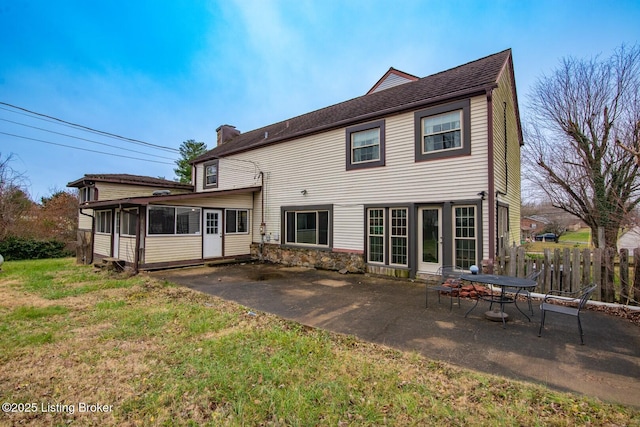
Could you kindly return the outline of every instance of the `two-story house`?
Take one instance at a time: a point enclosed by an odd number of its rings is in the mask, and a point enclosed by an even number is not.
[[[421,79],[391,68],[366,95],[244,133],[227,124],[217,128],[217,146],[193,161],[193,192],[184,194],[140,195],[117,199],[89,201],[81,206],[92,211],[94,219],[109,211],[113,219],[131,212],[129,230],[135,229],[133,256],[123,260],[140,269],[200,262],[212,259],[251,255],[255,258],[285,263],[412,277],[435,272],[441,265],[457,265],[465,269],[474,264],[491,263],[498,247],[520,239],[520,150],[522,139],[511,50],[507,50]],[[94,228],[95,238],[122,239],[122,218],[119,230],[115,219],[109,235],[103,227]],[[123,259],[122,244],[113,244],[93,251],[96,257],[110,256]],[[80,180],[70,184],[83,190]]]

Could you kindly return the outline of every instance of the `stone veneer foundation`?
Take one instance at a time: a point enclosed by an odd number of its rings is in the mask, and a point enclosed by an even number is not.
[[[251,246],[251,257],[255,259],[291,266],[297,266],[310,267],[329,270],[344,271],[351,273],[364,273],[366,270],[363,254],[348,252],[337,252],[326,250],[321,250],[310,248],[299,248],[285,247],[275,244],[263,244],[262,251],[260,249],[260,244],[254,242]]]

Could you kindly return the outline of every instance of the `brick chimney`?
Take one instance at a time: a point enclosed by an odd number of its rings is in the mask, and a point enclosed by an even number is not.
[[[217,135],[217,144],[218,146],[228,141],[234,137],[242,133],[233,126],[225,124],[226,125],[222,125],[216,129]]]

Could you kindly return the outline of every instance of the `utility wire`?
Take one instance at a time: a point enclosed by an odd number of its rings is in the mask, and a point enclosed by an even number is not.
[[[131,152],[164,159],[173,160],[173,158],[151,154],[144,152],[121,147],[105,143],[84,138],[67,134],[54,131],[18,122],[6,119],[0,118],[0,121],[4,121],[18,125],[35,129],[67,137],[89,142],[96,144],[127,151]]]
[[[71,126],[91,132],[123,140],[129,142],[172,152],[179,152],[179,150],[171,147],[167,147],[142,141],[103,131],[71,122],[66,121],[55,117],[33,111],[28,109],[4,102],[0,101],[0,105],[6,106],[41,117],[42,117]],[[4,110],[14,112],[14,111],[3,108]]]
[[[173,165],[174,163],[153,160],[140,158],[105,152],[83,148],[66,145],[43,140],[34,138],[27,137],[13,134],[0,131],[0,134],[28,140],[40,142],[52,145],[75,149],[78,150],[90,152],[118,157],[150,162],[154,163],[167,164]]]

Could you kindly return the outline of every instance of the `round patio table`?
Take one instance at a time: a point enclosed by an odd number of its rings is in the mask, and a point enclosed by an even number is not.
[[[492,292],[489,296],[478,293],[478,298],[475,305],[466,312],[465,317],[474,310],[481,299],[489,302],[499,304],[500,308],[500,313],[490,311],[486,312],[485,316],[491,320],[502,320],[504,329],[508,316],[504,311],[504,304],[511,303],[515,303],[516,308],[530,321],[530,317],[522,311],[515,301],[515,297],[508,297],[506,294],[506,289],[516,289],[516,297],[520,290],[534,289],[538,283],[534,280],[509,276],[504,276],[489,274],[464,274],[460,276],[461,279],[473,283],[478,283],[496,286],[501,288],[499,295]]]

